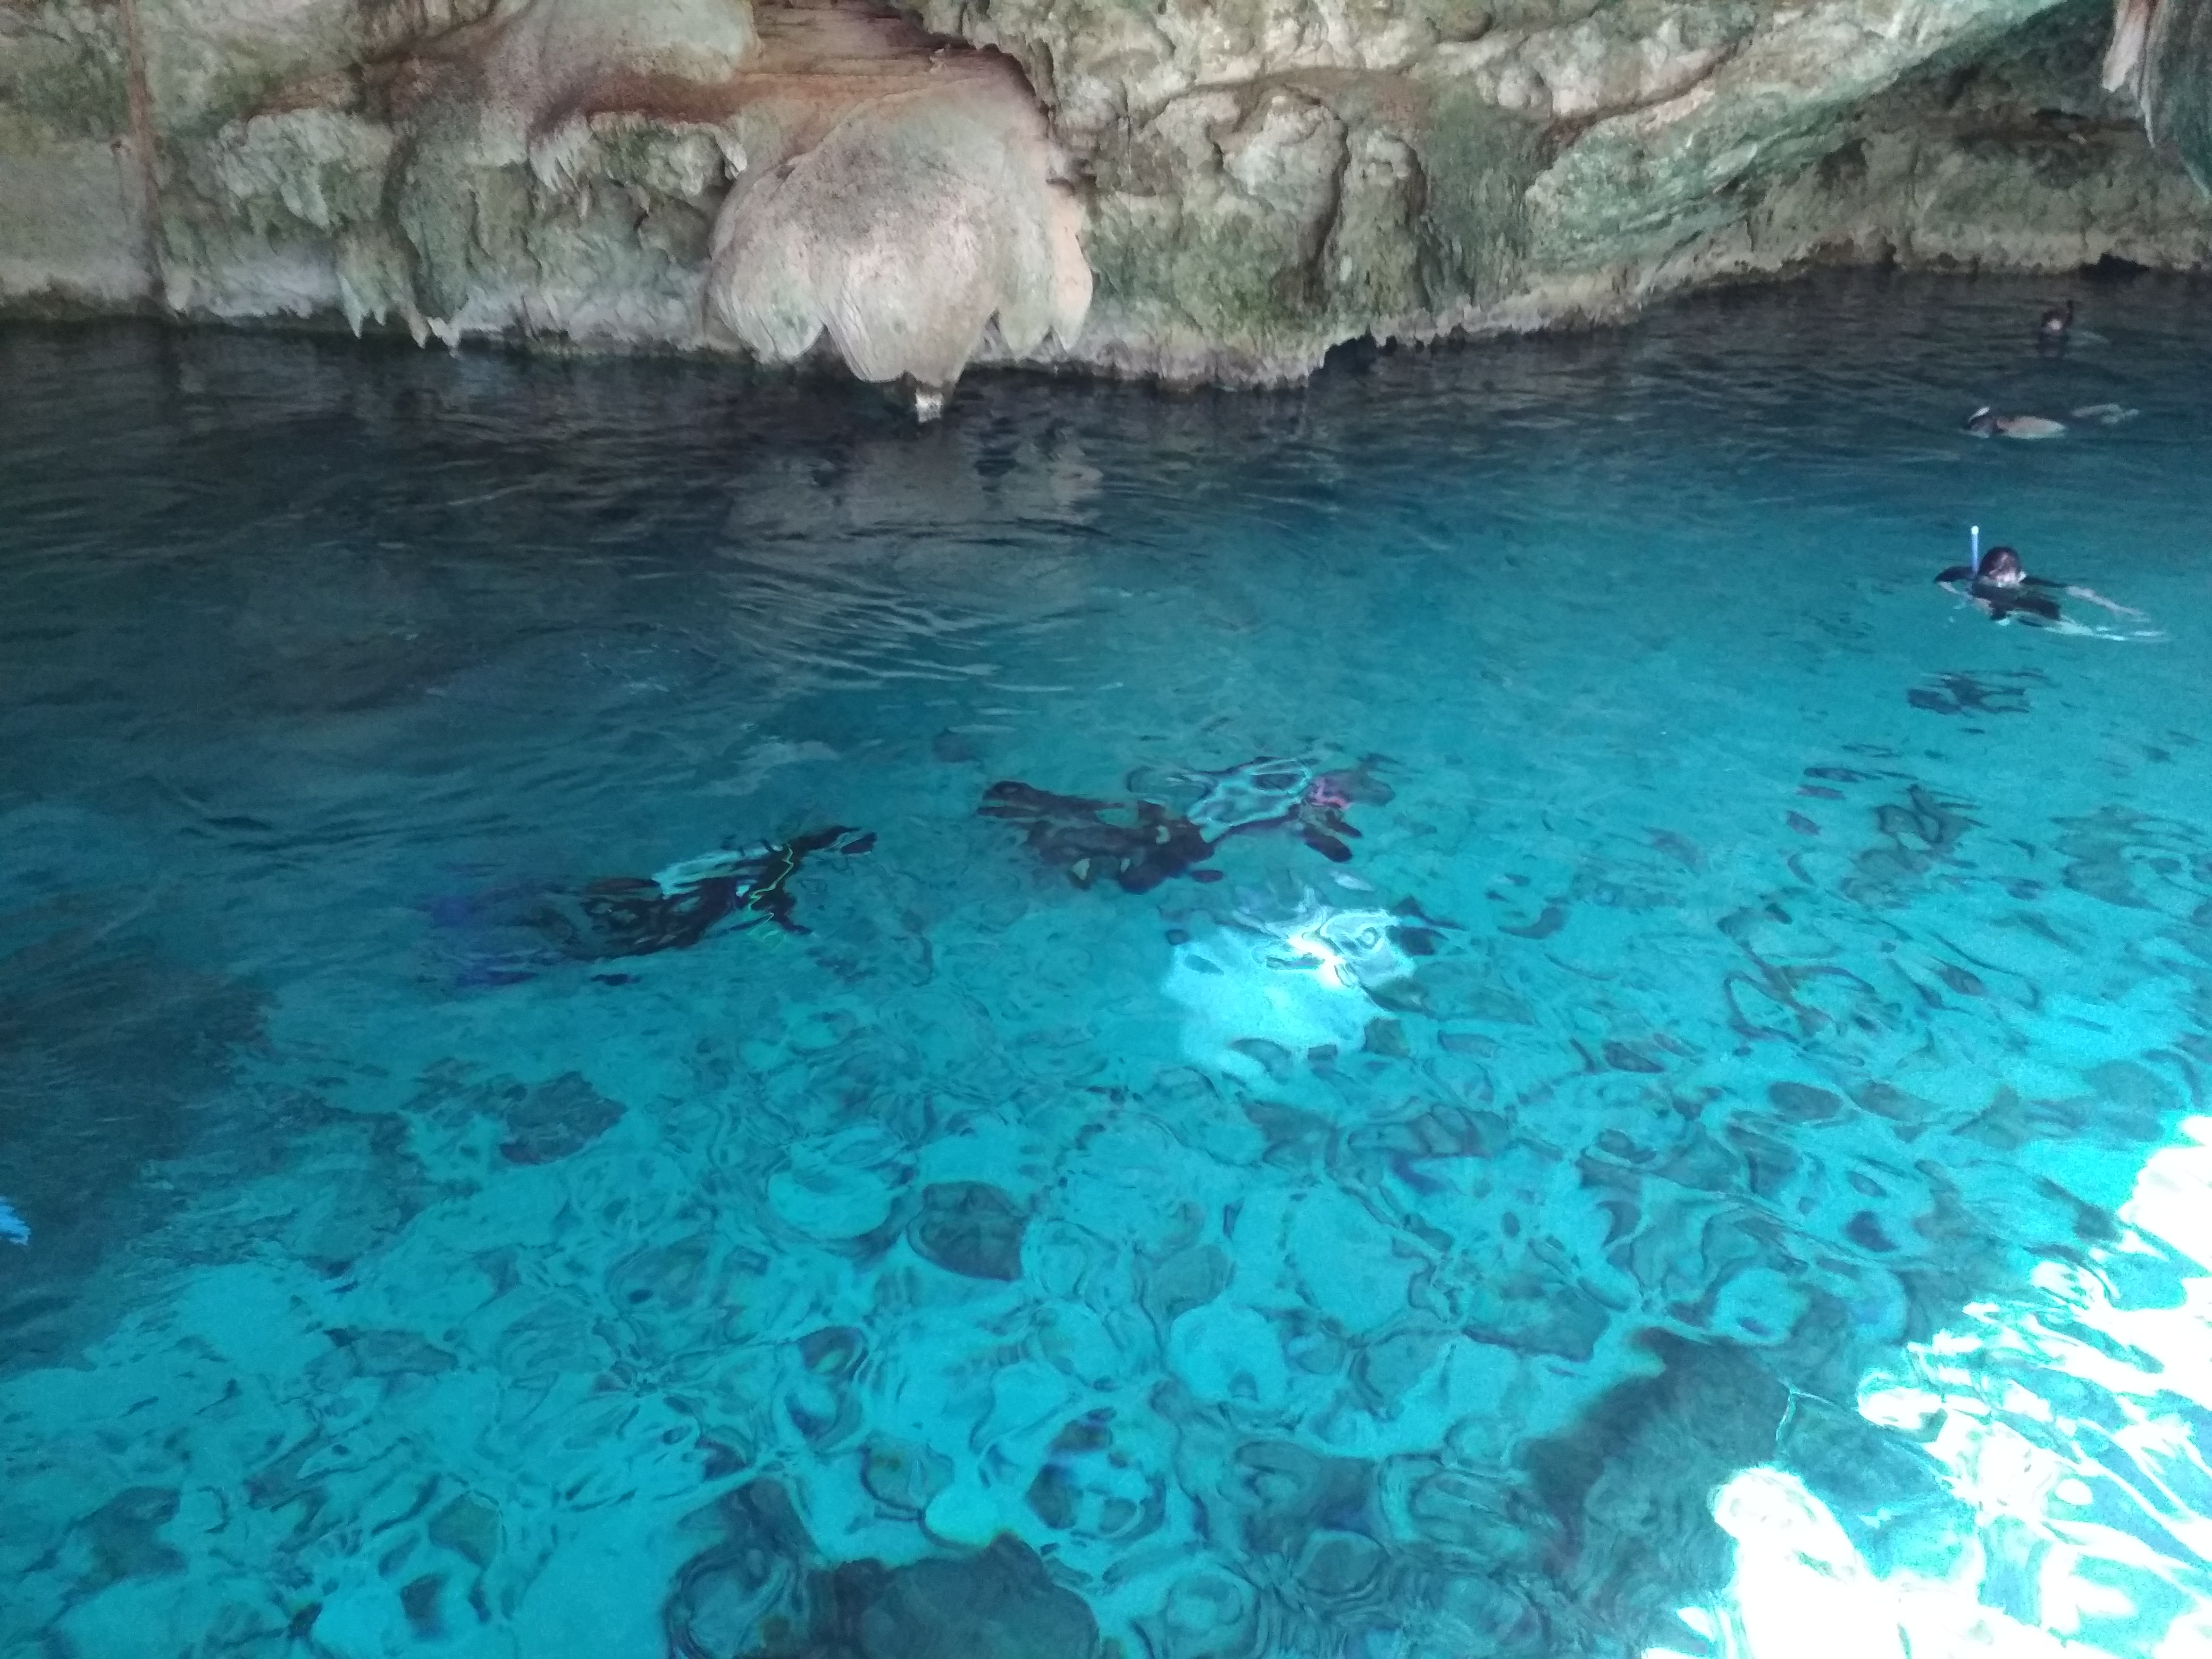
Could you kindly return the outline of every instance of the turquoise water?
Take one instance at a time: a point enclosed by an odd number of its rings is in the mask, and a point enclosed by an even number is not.
[[[1614,333],[1344,358],[1299,395],[1220,397],[985,378],[928,430],[852,388],[753,385],[704,365],[544,361],[124,327],[0,331],[0,1172],[28,1243],[0,1242],[0,1652],[60,1659],[225,1654],[1021,1659],[2202,1653],[2212,1650],[2212,1486],[2196,1435],[2212,1400],[2212,830],[2204,477],[2212,452],[2206,293],[2151,280],[2082,289],[2081,339],[2037,352],[2038,288],[1862,277],[1696,301]],[[2146,616],[2076,635],[1992,622],[1931,582],[1971,526]],[[2034,444],[1962,434],[1980,404],[2051,416],[2108,402],[2139,412]],[[769,845],[840,830],[750,908]],[[995,783],[1104,804],[981,814]],[[671,867],[726,850],[724,909]],[[1214,775],[1262,757],[1284,763],[1239,795]]]

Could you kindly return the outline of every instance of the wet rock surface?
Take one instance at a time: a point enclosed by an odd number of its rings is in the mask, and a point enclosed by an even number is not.
[[[685,1565],[665,1613],[672,1647],[688,1659],[1098,1659],[1101,1649],[1097,1622],[1081,1597],[1053,1580],[1037,1552],[1004,1534],[977,1551],[893,1566],[872,1558],[825,1565],[783,1490],[769,1481],[738,1490],[700,1522],[721,1530],[722,1538]]]
[[[2185,270],[2212,258],[2212,209],[2183,168],[2211,167],[2212,11],[2196,1],[1981,0],[1514,0],[1473,9],[1434,0],[1265,0],[1152,11],[1097,0],[925,0],[906,14],[866,0],[522,0],[449,5],[40,0],[0,17],[0,305],[154,308],[180,319],[322,316],[412,332],[709,350],[775,363],[831,356],[866,380],[906,384],[926,417],[970,362],[1031,362],[1230,384],[1297,379],[1340,341],[1491,333],[1620,315],[1661,292],[1828,259],[2060,271],[2108,257]]]

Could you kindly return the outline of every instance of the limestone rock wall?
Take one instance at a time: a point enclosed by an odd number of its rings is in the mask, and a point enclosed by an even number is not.
[[[1332,343],[1364,334],[1414,338],[1608,317],[1686,283],[1770,273],[1818,258],[1881,258],[2016,269],[2064,269],[2107,255],[2191,269],[2212,257],[2212,216],[2175,161],[2145,142],[2130,101],[2100,90],[2096,73],[2112,17],[2104,0],[1505,0],[1484,9],[1397,0],[1366,6],[1322,0],[1152,13],[1103,0],[927,0],[930,26],[1014,52],[1029,69],[1093,187],[1087,246],[1101,289],[1084,342],[1090,358],[1178,377],[1267,380],[1310,367]]]
[[[1231,384],[1296,378],[1344,339],[1476,333],[1616,315],[1668,289],[1838,258],[2061,270],[2109,255],[2179,269],[2212,263],[2212,210],[2183,165],[2212,175],[2212,0],[915,0],[908,15],[872,0],[0,0],[0,306],[149,307],[181,318],[334,318],[433,334],[723,351],[775,362],[830,355],[865,377],[941,388],[972,360],[1039,362]]]
[[[2169,137],[2197,182],[2212,191],[2212,4],[2204,0],[2117,0],[2113,36],[2105,67],[2104,86],[2132,99],[2142,112],[2148,131]]]
[[[0,300],[37,296],[102,307],[130,304],[147,296],[151,288],[144,151],[133,141],[131,55],[123,18],[116,6],[76,0],[6,0],[0,3]]]

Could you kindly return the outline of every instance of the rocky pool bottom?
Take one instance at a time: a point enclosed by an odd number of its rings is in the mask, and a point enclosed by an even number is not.
[[[24,1242],[0,1237],[0,1651],[102,1659],[224,1654],[1010,1659],[2196,1653],[2212,1642],[2212,1494],[2196,1431],[2211,1406],[2212,792],[2204,755],[2206,295],[2162,281],[2085,285],[2074,339],[2038,349],[2041,289],[1858,276],[1698,301],[1614,333],[1343,359],[1300,395],[1184,398],[1011,378],[971,382],[931,429],[864,393],[653,361],[575,364],[129,326],[0,332],[0,1185]],[[1990,617],[1933,582],[1972,526],[2144,617],[2074,635]],[[2067,426],[2033,444],[1964,433],[1982,404]]]

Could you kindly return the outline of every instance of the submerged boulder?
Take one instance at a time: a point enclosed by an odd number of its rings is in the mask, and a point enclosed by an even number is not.
[[[1079,1596],[1053,1582],[1036,1552],[1004,1534],[986,1549],[963,1559],[926,1560],[891,1570],[873,1560],[848,1564],[832,1575],[823,1608],[842,1639],[822,1642],[819,1651],[863,1659],[1094,1659],[1100,1644],[1097,1620]]]
[[[697,1659],[1098,1659],[1102,1644],[1097,1619],[1081,1596],[1054,1581],[1036,1551],[1007,1534],[973,1553],[921,1560],[895,1567],[872,1557],[826,1565],[790,1499],[775,1482],[760,1480],[726,1496],[710,1514],[720,1535],[681,1570],[663,1611],[671,1650]]]

